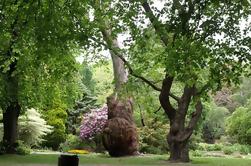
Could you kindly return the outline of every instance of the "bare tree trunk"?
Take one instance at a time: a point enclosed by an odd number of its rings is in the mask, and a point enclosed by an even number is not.
[[[110,50],[111,58],[112,56],[113,68],[114,73],[115,87],[115,92],[120,90],[122,86],[127,80],[127,76],[128,76],[126,71],[125,68],[123,61],[117,56],[112,52]],[[118,44],[116,40],[113,41],[115,42],[113,42],[115,46],[118,46]]]
[[[125,68],[124,62],[123,62],[119,56],[114,53],[112,49],[109,48],[109,51],[111,55],[113,66],[114,79],[115,83],[115,88],[114,92],[116,93],[120,91],[122,87],[123,84],[127,82],[128,76],[128,74]],[[111,46],[108,47],[111,47],[115,49],[119,49],[119,45],[117,39],[113,39],[111,36],[111,32],[108,28],[107,30],[101,30],[105,41]]]

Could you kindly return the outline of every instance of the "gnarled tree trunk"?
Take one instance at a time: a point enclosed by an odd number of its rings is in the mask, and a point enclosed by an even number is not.
[[[121,156],[134,155],[138,153],[138,138],[136,126],[135,126],[133,118],[132,104],[130,100],[126,101],[118,100],[113,96],[111,96],[107,98],[108,111],[108,122],[104,130],[103,137],[103,143],[105,147],[108,151],[111,156],[117,157]]]
[[[202,110],[202,105],[198,94],[195,86],[189,87],[191,86],[185,86],[181,98],[173,97],[178,103],[178,107],[177,109],[173,107],[170,101],[170,92],[173,81],[173,77],[167,75],[163,81],[161,92],[159,98],[161,105],[167,114],[170,121],[170,130],[167,136],[167,141],[169,146],[170,152],[170,156],[169,160],[172,162],[190,162],[189,155],[189,149],[188,145],[189,139],[192,134],[197,122],[201,116]],[[185,123],[187,115],[188,109],[192,99],[196,101],[195,110],[191,115],[190,120],[188,124]]]

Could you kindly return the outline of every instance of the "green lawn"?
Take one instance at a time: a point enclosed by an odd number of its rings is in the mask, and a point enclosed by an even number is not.
[[[107,165],[118,166],[134,165],[136,166],[140,165],[159,166],[196,166],[251,166],[251,159],[228,158],[193,158],[191,163],[187,164],[181,164],[169,163],[167,160],[168,156],[162,155],[156,155],[146,156],[134,157],[112,158],[108,157],[104,155],[80,155],[80,165],[87,166]],[[58,155],[33,154],[25,156],[9,155],[0,155],[0,166],[57,166],[57,161]]]

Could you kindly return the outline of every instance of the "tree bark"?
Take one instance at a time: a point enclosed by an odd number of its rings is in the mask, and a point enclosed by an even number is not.
[[[20,108],[19,104],[15,103],[11,103],[3,113],[3,118],[4,130],[3,141],[5,148],[5,152],[8,153],[16,153],[16,147],[18,146],[16,140],[17,142],[17,125],[18,119],[20,112]]]
[[[189,149],[188,145],[189,139],[192,134],[195,127],[201,115],[202,111],[202,105],[199,97],[196,93],[196,86],[189,87],[191,86],[185,86],[181,98],[178,98],[178,107],[176,108],[173,107],[170,101],[170,92],[173,81],[173,78],[167,75],[163,81],[161,93],[160,92],[159,100],[161,105],[168,117],[170,121],[170,130],[167,136],[167,141],[169,146],[170,152],[170,156],[169,160],[172,162],[190,162],[189,155]],[[190,120],[188,124],[185,123],[189,106],[192,100],[196,101],[195,110],[191,115]]]
[[[113,96],[111,96],[107,98],[108,111],[108,122],[104,130],[103,137],[103,142],[104,146],[111,156],[116,157],[123,156],[134,155],[138,153],[138,138],[136,126],[134,123],[133,117],[132,104],[130,100],[125,101],[119,100],[118,100]]]
[[[113,50],[112,48],[114,48],[119,49],[119,45],[117,39],[113,39],[111,36],[111,31],[108,27],[105,30],[101,29],[102,34],[104,39],[108,45],[109,48],[108,48],[111,55],[113,65],[113,69],[115,85],[115,89],[114,91],[115,93],[121,90],[122,85],[126,82],[128,78],[128,74],[125,68],[124,62],[121,59]]]
[[[189,154],[188,141],[182,141],[180,142],[175,140],[175,136],[171,134],[169,134],[168,137],[168,143],[170,152],[170,156],[169,161],[174,162],[188,162],[190,161],[189,156]]]

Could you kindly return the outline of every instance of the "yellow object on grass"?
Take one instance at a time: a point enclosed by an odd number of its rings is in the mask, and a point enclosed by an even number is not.
[[[85,150],[79,150],[75,149],[73,150],[69,150],[68,153],[79,154],[89,154],[89,151]]]

